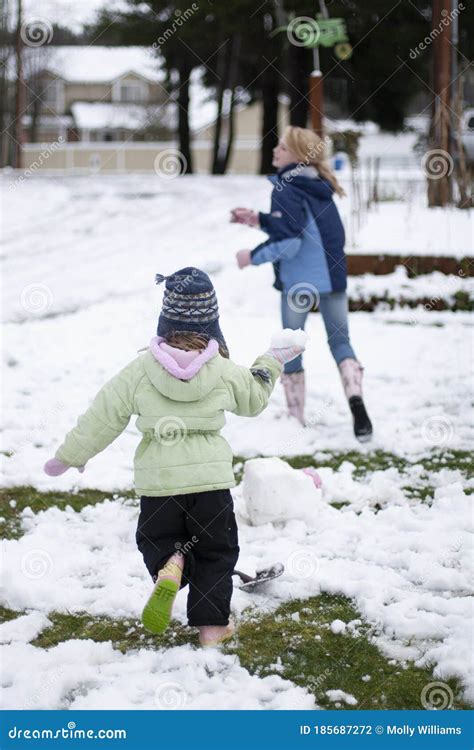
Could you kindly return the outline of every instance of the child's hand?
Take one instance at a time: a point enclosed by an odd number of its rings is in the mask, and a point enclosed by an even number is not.
[[[271,356],[283,365],[297,357],[303,353],[305,349],[303,346],[294,345],[286,347],[280,348],[272,347],[265,353],[269,356]]]
[[[236,258],[238,266],[241,270],[251,264],[251,250],[241,250],[236,253]]]
[[[247,225],[253,227],[257,227],[259,224],[259,217],[258,213],[250,209],[246,208],[236,208],[231,211],[231,217],[230,221],[233,223],[239,223]]]
[[[49,476],[58,476],[64,473],[72,467],[63,463],[54,457],[45,463],[44,468],[45,473]],[[77,467],[79,472],[83,474],[85,467],[81,466]]]

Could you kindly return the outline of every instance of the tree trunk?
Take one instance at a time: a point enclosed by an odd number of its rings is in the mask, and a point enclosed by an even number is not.
[[[290,98],[290,112],[289,116],[291,125],[305,128],[308,126],[309,98],[308,82],[311,71],[311,55],[309,51],[303,47],[298,47],[290,43],[288,48],[290,83],[288,90],[288,94]]]
[[[228,122],[227,141],[222,166],[222,174],[226,174],[232,150],[235,130],[235,121],[234,110],[235,106],[234,93],[238,78],[238,71],[241,48],[241,34],[236,34],[232,42],[231,63],[229,73],[229,81],[228,83],[230,92],[229,101],[229,105],[227,115]]]
[[[22,33],[22,0],[18,0],[17,17],[16,42],[16,97],[15,108],[14,137],[15,142],[14,147],[14,167],[19,170],[22,165],[22,149],[23,135],[22,120],[24,112],[25,86],[24,88],[23,69],[22,50],[23,46]]]
[[[213,154],[211,170],[212,174],[223,174],[223,167],[224,155],[222,151],[222,138],[224,105],[224,99],[230,73],[232,50],[232,46],[224,45],[221,43],[219,51],[217,71],[219,82],[216,93],[217,103],[217,113],[214,131]]]
[[[193,174],[193,163],[190,139],[189,112],[189,103],[190,99],[189,92],[189,80],[192,69],[188,65],[184,65],[178,69],[179,77],[178,108],[178,128],[179,148],[184,160],[185,167],[183,173]]]
[[[442,28],[441,33],[435,37],[432,47],[433,73],[435,98],[431,126],[430,149],[427,153],[425,160],[425,172],[428,178],[428,203],[430,207],[446,207],[452,199],[452,187],[451,174],[453,170],[453,159],[450,153],[451,140],[450,135],[450,90],[451,70],[450,29],[441,25],[442,20],[449,14],[451,6],[450,0],[433,0],[433,10],[432,25],[433,29]]]
[[[273,67],[268,67],[263,76],[262,97],[263,114],[262,121],[261,148],[261,156],[259,174],[266,174],[275,170],[272,165],[273,155],[273,150],[278,142],[278,106],[279,84],[279,76]]]

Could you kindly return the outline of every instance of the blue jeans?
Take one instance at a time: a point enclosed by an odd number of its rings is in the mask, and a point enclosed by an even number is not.
[[[350,343],[348,325],[348,304],[346,292],[334,292],[327,294],[321,294],[319,301],[319,307],[326,330],[328,343],[332,354],[337,364],[347,358],[357,358]],[[305,297],[287,299],[288,295],[283,291],[281,302],[281,311],[283,328],[297,329],[304,328],[309,311],[311,300],[308,293]],[[303,370],[301,355],[285,365],[284,372],[289,374]]]

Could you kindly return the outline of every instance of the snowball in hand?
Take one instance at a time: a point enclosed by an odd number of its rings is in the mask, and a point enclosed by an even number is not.
[[[284,348],[296,346],[304,349],[308,338],[307,334],[301,329],[294,330],[286,328],[273,335],[271,341],[271,348]]]

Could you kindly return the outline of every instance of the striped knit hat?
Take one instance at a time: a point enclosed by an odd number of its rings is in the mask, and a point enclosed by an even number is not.
[[[213,285],[208,275],[199,269],[192,267],[186,267],[166,277],[157,273],[155,278],[157,285],[166,280],[162,308],[158,323],[157,335],[166,338],[174,333],[191,332],[198,333],[210,339],[215,339],[227,349],[226,343],[219,325],[219,315],[217,299]]]

